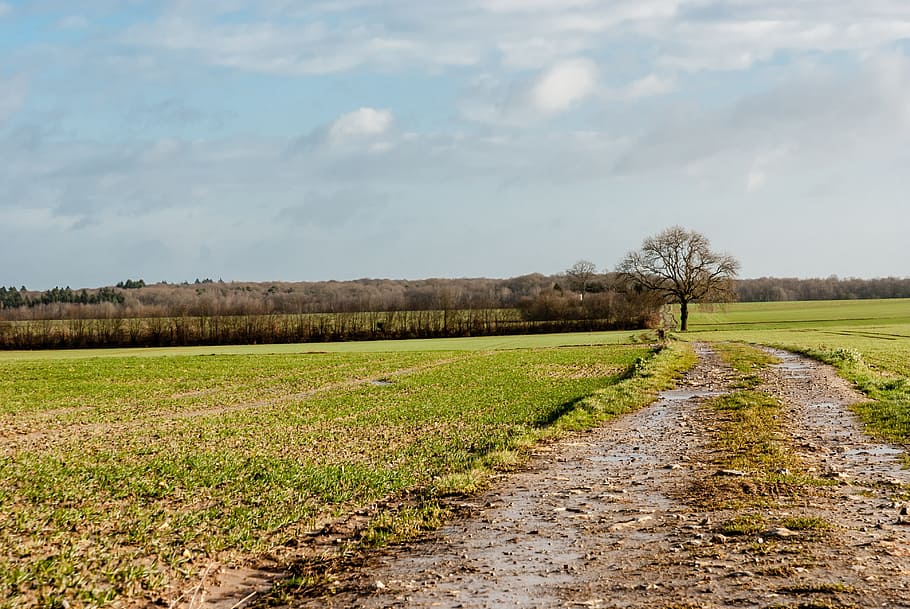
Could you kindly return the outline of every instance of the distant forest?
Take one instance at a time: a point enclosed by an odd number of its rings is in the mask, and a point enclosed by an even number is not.
[[[172,346],[422,338],[652,328],[661,326],[662,300],[654,293],[629,290],[614,273],[573,275],[568,273],[557,275],[532,274],[506,279],[479,278],[406,280],[364,279],[350,281],[242,283],[203,279],[180,284],[154,283],[129,279],[111,287],[74,290],[68,287],[42,291],[0,287],[0,349],[27,349],[138,346]],[[765,301],[910,297],[910,279],[890,278],[865,280],[830,277],[823,279],[762,278],[736,281],[736,290],[741,301]]]
[[[565,275],[532,274],[505,279],[474,278],[406,280],[378,279],[314,282],[227,282],[204,279],[176,284],[164,282],[148,284],[143,280],[128,279],[113,286],[74,290],[69,287],[33,292],[24,287],[0,287],[0,319],[8,320],[119,318],[410,311],[493,309],[519,309],[529,318],[586,316],[585,309],[602,303],[606,294],[613,300],[624,291],[613,273],[594,275],[580,287]],[[738,301],[749,302],[891,298],[910,298],[910,278],[844,279],[834,276],[826,278],[806,279],[768,277],[735,281]]]
[[[738,299],[743,302],[760,302],[810,300],[843,300],[866,299],[910,298],[910,278],[897,278],[893,277],[872,279],[840,278],[834,276],[822,279],[772,278],[768,277],[755,279],[737,280],[736,285]]]

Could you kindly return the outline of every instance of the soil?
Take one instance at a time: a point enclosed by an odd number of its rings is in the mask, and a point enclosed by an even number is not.
[[[883,607],[910,608],[910,517],[907,513],[910,472],[901,466],[902,449],[877,442],[864,434],[848,405],[864,399],[827,366],[786,352],[774,352],[782,362],[763,371],[763,384],[756,389],[777,395],[785,403],[780,415],[786,441],[804,471],[783,472],[819,481],[808,485],[769,485],[740,472],[721,468],[711,440],[719,424],[717,412],[703,406],[704,398],[730,391],[734,375],[708,346],[698,344],[699,364],[651,406],[617,419],[603,427],[539,449],[526,469],[502,477],[484,494],[473,499],[461,516],[425,540],[381,549],[340,577],[330,594],[292,600],[291,607],[436,608],[518,607],[665,608],[770,608]],[[736,529],[734,522],[753,524]],[[798,528],[793,522],[815,524]]]

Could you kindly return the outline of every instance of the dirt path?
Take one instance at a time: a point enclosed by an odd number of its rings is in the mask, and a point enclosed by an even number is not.
[[[340,592],[328,598],[296,600],[294,607],[429,607],[452,608],[499,607],[647,607],[651,608],[718,607],[910,607],[910,517],[901,517],[901,504],[892,498],[910,490],[910,472],[900,469],[896,449],[875,443],[863,434],[845,405],[861,398],[829,368],[788,353],[777,353],[783,363],[766,371],[764,390],[784,399],[783,426],[806,471],[799,473],[834,482],[797,495],[765,494],[735,472],[720,472],[712,462],[711,443],[717,421],[712,411],[699,405],[703,397],[729,390],[732,374],[709,348],[698,345],[699,363],[675,389],[650,406],[570,441],[541,449],[527,470],[506,477],[474,502],[472,515],[448,525],[427,541],[387,549],[370,559],[365,568],[339,584]],[[762,497],[748,508],[720,509],[705,501],[704,484],[718,478]],[[733,537],[728,525],[747,512],[760,519],[761,527]],[[779,524],[795,517],[826,523],[827,529],[794,531]]]

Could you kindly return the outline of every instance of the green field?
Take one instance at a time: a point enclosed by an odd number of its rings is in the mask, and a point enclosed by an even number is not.
[[[184,355],[247,355],[321,353],[375,353],[443,351],[474,351],[633,343],[653,340],[653,333],[622,331],[605,332],[554,333],[550,334],[402,340],[355,341],[330,343],[307,343],[213,346],[166,348],[124,348],[22,351],[0,351],[0,361],[15,361],[25,359],[45,359],[49,360],[109,357],[150,357]]]
[[[786,347],[831,363],[876,401],[857,407],[872,432],[910,444],[910,300],[715,305],[694,308],[691,329],[672,348],[655,355],[648,333],[622,332],[478,338],[161,349],[1,352],[0,364],[0,607],[98,607],[121,601],[170,603],[215,565],[294,559],[296,541],[322,523],[406,496],[417,512],[376,512],[363,543],[396,537],[396,524],[434,513],[447,493],[471,492],[482,486],[491,471],[514,464],[535,443],[569,429],[581,429],[646,403],[694,360],[688,341],[748,342]]]
[[[910,299],[889,299],[883,300],[819,301],[752,303],[734,303],[711,305],[697,305],[692,308],[689,322],[691,332],[729,330],[760,330],[793,328],[798,329],[816,329],[844,327],[863,328],[870,326],[910,325]]]
[[[668,350],[656,356],[648,344],[617,344],[637,336],[614,334],[434,341],[395,345],[397,352],[381,352],[382,344],[344,345],[345,353],[294,353],[290,346],[216,350],[218,355],[188,355],[185,349],[136,357],[113,353],[4,354],[0,368],[0,607],[99,607],[119,599],[171,602],[213,564],[256,563],[262,556],[292,555],[294,541],[327,519],[358,511],[374,501],[408,495],[428,506],[444,493],[467,491],[481,483],[489,469],[513,461],[523,448],[560,429],[585,427],[616,412],[642,405],[680,369],[692,363],[687,349]],[[548,347],[568,343],[609,345]]]

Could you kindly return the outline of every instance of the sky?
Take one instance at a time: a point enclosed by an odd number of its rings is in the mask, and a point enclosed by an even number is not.
[[[309,0],[0,0],[0,284],[34,288],[106,286],[128,278],[175,282],[205,278],[250,281],[506,276],[560,272],[581,258],[609,271],[645,238],[675,224],[704,233],[716,250],[736,256],[743,276],[855,277],[910,276],[910,5],[906,0]]]

